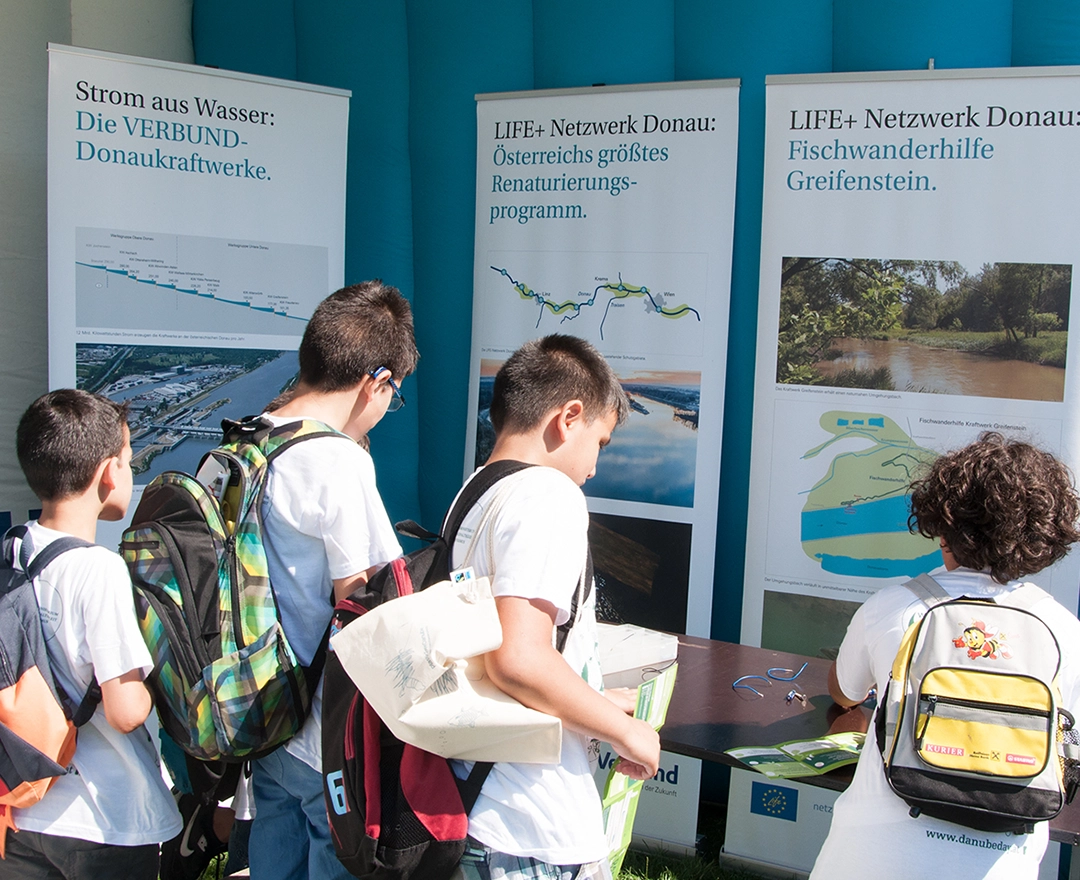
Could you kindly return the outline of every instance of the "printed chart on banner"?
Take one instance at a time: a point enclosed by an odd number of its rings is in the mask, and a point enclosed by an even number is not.
[[[328,292],[328,255],[325,247],[83,227],[76,230],[76,327],[85,328],[185,331],[243,335],[302,336],[309,315]]]
[[[701,355],[707,262],[704,254],[652,254],[548,252],[489,252],[486,279],[486,326],[503,330],[513,327],[522,340],[551,333],[566,333],[589,339],[606,352],[634,351],[643,354]],[[484,342],[506,341],[485,338]]]

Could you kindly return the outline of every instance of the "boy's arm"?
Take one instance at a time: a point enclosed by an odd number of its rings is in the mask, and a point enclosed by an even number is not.
[[[860,699],[852,699],[845,694],[839,684],[837,673],[837,664],[834,660],[829,669],[828,676],[828,690],[830,695],[836,704],[846,709],[854,707],[866,700],[866,694]]]
[[[147,718],[152,708],[151,696],[143,681],[141,670],[135,669],[101,683],[102,705],[107,722],[118,732],[126,734],[136,730]]]
[[[506,596],[495,599],[503,631],[503,641],[500,648],[486,655],[487,671],[494,684],[526,706],[559,718],[568,729],[609,742],[622,759],[619,769],[633,778],[646,779],[657,773],[660,747],[658,733],[648,724],[627,714],[584,681],[568,664],[553,646],[551,640],[556,611],[555,606],[544,600]]]
[[[345,577],[332,580],[334,599],[335,604],[343,599],[347,597],[359,587],[367,583],[370,578],[381,566],[375,564],[364,571]]]

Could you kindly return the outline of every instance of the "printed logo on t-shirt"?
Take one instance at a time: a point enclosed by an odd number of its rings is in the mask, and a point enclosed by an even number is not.
[[[908,605],[902,615],[903,627],[905,631],[925,616],[927,609],[925,605],[920,601],[915,601]]]
[[[47,642],[55,638],[63,619],[62,598],[59,593],[51,591],[57,606],[56,608],[48,608],[39,606],[39,616],[44,636]],[[50,583],[39,578],[39,583],[45,584],[51,587]]]

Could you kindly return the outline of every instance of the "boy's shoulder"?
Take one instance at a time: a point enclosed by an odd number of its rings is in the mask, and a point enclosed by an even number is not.
[[[556,468],[542,465],[531,465],[501,480],[485,493],[483,500],[489,500],[501,493],[505,503],[520,506],[536,503],[546,508],[555,505],[564,505],[570,510],[579,509],[586,512],[585,496],[580,487],[576,485],[570,477]]]
[[[49,571],[68,569],[78,570],[84,568],[99,569],[111,569],[123,572],[126,578],[127,569],[119,553],[100,544],[89,542],[84,546],[77,546],[65,552],[47,565]],[[45,527],[36,520],[31,520],[26,525],[35,557],[56,540],[75,537],[68,533]]]
[[[346,434],[337,431],[331,435],[312,436],[293,439],[286,448],[280,451],[273,461],[270,473],[294,472],[314,484],[331,484],[348,477],[349,473],[374,474],[374,463],[368,451]],[[263,414],[263,418],[279,427],[303,421],[318,422],[318,420],[299,417],[283,417]],[[336,430],[327,425],[327,430]]]

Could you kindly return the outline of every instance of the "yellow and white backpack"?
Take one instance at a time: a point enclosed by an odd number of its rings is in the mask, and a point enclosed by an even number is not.
[[[930,606],[924,617],[910,626],[902,641],[877,712],[876,728],[887,780],[895,793],[911,806],[912,817],[924,814],[987,832],[1029,832],[1037,822],[1054,818],[1066,803],[1064,768],[1067,749],[1076,750],[1063,742],[1064,733],[1072,727],[1073,717],[1059,705],[1060,648],[1052,631],[1030,609],[1048,595],[1034,584],[1024,584],[1007,596],[1007,605],[987,599],[951,598],[930,575],[922,575],[904,585]]]

